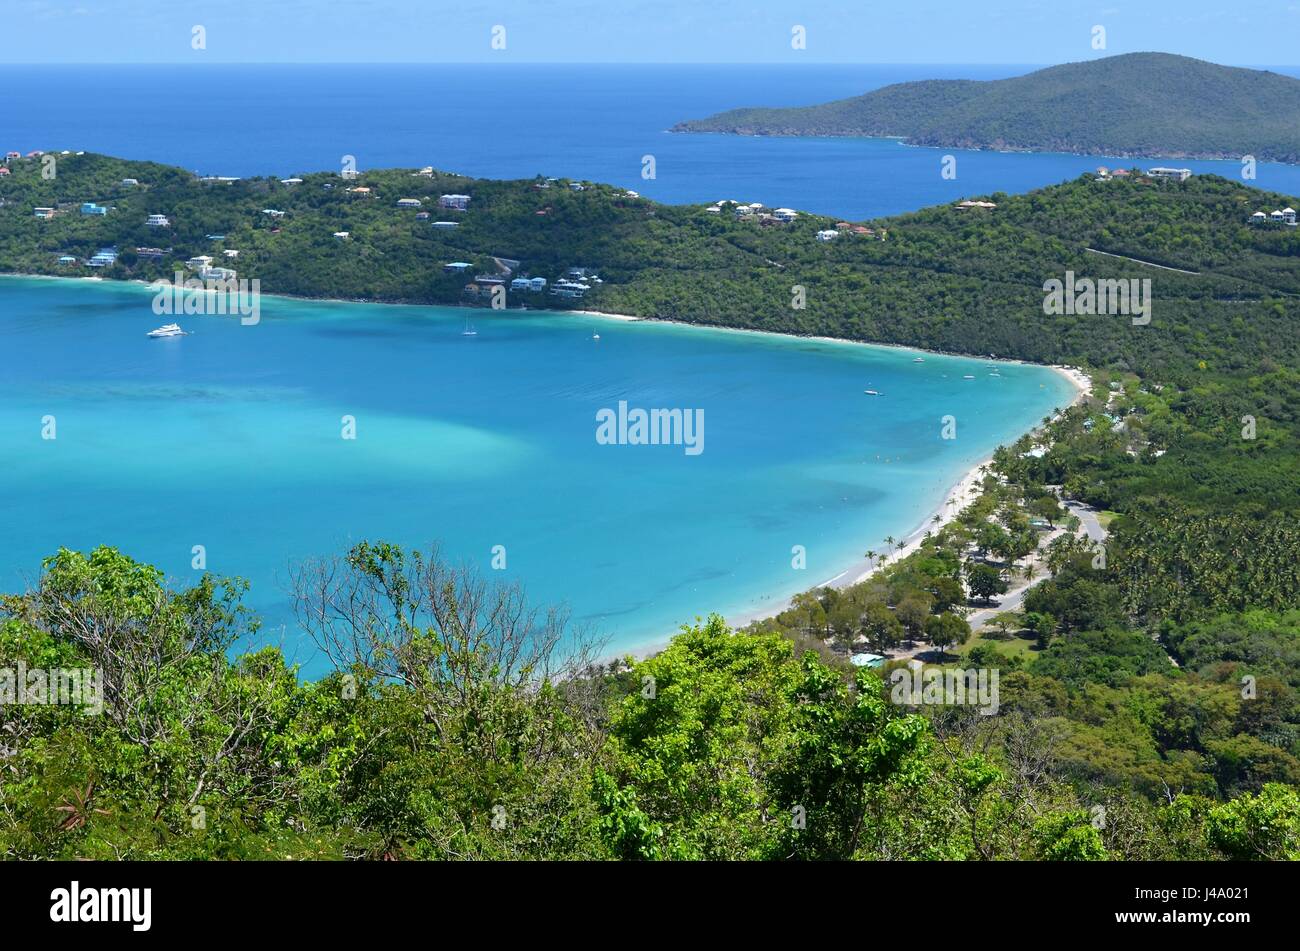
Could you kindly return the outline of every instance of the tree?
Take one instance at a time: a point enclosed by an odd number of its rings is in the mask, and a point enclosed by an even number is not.
[[[1027,507],[1030,513],[1047,521],[1050,527],[1054,528],[1056,520],[1067,514],[1055,497],[1046,494],[1037,497],[1030,502]]]
[[[968,587],[972,597],[989,604],[993,596],[1003,594],[1008,590],[1008,582],[1004,580],[1000,571],[993,566],[980,562],[968,561],[965,568]]]
[[[887,650],[897,645],[902,639],[905,633],[903,625],[895,614],[883,602],[873,601],[867,607],[863,621],[864,631],[873,647],[882,650]]]
[[[992,618],[990,623],[997,627],[1000,633],[1005,636],[1013,627],[1019,631],[1024,623],[1024,616],[1018,612],[1012,611],[1005,611],[999,613]]]
[[[1037,640],[1037,646],[1041,649],[1045,649],[1056,632],[1057,626],[1056,618],[1049,613],[1028,612],[1025,616],[1027,627],[1035,633]]]
[[[911,640],[923,632],[926,621],[931,615],[930,599],[927,594],[917,592],[908,595],[896,605],[895,612],[896,616],[903,626]]]
[[[969,623],[957,615],[950,612],[945,612],[930,618],[927,622],[925,629],[928,640],[939,649],[941,660],[946,652],[946,648],[954,644],[964,644],[972,632]]]
[[[1294,788],[1271,782],[1264,786],[1258,795],[1246,795],[1211,809],[1207,823],[1209,841],[1233,860],[1300,861],[1300,796]]]
[[[931,595],[933,599],[931,610],[936,611],[945,611],[954,606],[964,604],[965,600],[965,592],[960,583],[956,578],[949,575],[942,575],[932,579],[926,589]]]

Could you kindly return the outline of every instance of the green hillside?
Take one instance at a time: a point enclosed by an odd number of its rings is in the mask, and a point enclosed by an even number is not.
[[[274,292],[387,301],[462,303],[480,273],[561,278],[573,266],[598,273],[581,306],[650,317],[1088,365],[1093,395],[996,454],[979,497],[914,552],[846,590],[820,588],[798,596],[789,611],[735,633],[717,616],[683,631],[655,658],[589,665],[563,609],[530,615],[518,590],[378,541],[291,567],[289,588],[305,632],[334,662],[330,676],[306,683],[242,604],[243,581],[206,575],[192,588],[168,588],[161,572],[109,547],[53,553],[30,591],[0,597],[0,665],[103,670],[102,717],[66,704],[3,704],[6,755],[0,759],[0,855],[31,858],[944,859],[1300,859],[1300,333],[1300,227],[1248,224],[1250,213],[1298,202],[1209,175],[1178,181],[1087,176],[1020,196],[985,196],[994,207],[940,206],[859,226],[807,214],[785,223],[727,209],[659,205],[607,186],[543,180],[500,182],[399,170],[215,183],[170,167],[93,155],[57,155],[52,179],[37,158],[12,161],[0,181],[0,271],[154,280],[205,254]],[[938,648],[934,661],[1001,671],[999,714],[893,700],[889,669],[851,668],[843,657],[862,637],[874,650],[921,638]],[[965,620],[1040,541],[1042,520],[1062,520],[1059,495],[1105,510],[1105,560],[1070,535],[1047,545],[1047,572],[1016,615],[973,637]],[[1045,282],[1076,278],[1151,280],[1150,323],[1121,315],[1044,312]],[[508,306],[573,306],[548,294],[508,293]],[[117,262],[93,273],[84,258],[111,245]],[[465,212],[438,211],[441,193],[469,195]],[[79,213],[87,200],[109,209],[102,216]],[[396,204],[417,197],[430,218]],[[167,228],[147,228],[149,214],[168,215]]]
[[[860,96],[805,108],[742,108],[679,124],[673,131],[806,136],[899,136],[916,145],[958,148],[983,148],[1139,156],[1230,158],[1253,155],[1260,160],[1300,162],[1300,80],[1269,72],[1223,66],[1165,53],[1136,53],[1050,67],[1020,77],[991,81],[924,81],[892,85]]]

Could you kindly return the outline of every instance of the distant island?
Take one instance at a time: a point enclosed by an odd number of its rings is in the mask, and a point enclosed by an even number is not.
[[[1144,52],[1055,66],[1018,77],[994,81],[934,80],[895,84],[855,97],[807,107],[733,109],[707,118],[681,122],[671,131],[752,135],[898,137],[913,145],[952,148],[1045,151],[1137,157],[1236,158],[1249,154],[1262,161],[1300,162],[1300,80],[1267,71],[1228,67],[1178,55]]]

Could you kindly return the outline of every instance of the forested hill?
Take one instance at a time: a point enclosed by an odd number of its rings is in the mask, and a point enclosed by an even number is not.
[[[1050,67],[1020,77],[991,81],[937,80],[896,84],[856,97],[803,108],[741,108],[677,125],[673,131],[802,136],[900,136],[912,144],[956,148],[986,148],[1138,156],[1239,157],[1249,154],[1261,160],[1300,162],[1300,80],[1267,71],[1228,67],[1166,53],[1136,53]]]
[[[411,303],[487,302],[464,293],[478,275],[527,275],[558,281],[573,266],[599,274],[580,303],[547,293],[508,292],[507,306],[584,307],[655,318],[839,337],[1049,362],[1081,362],[1187,381],[1271,364],[1300,367],[1300,342],[1291,330],[1291,299],[1300,293],[1300,228],[1248,224],[1250,214],[1300,204],[1300,200],[1206,175],[1180,183],[1137,175],[1098,182],[1091,175],[1019,196],[991,195],[995,208],[936,207],[868,224],[861,234],[833,218],[802,214],[788,224],[737,214],[736,207],[663,206],[607,185],[544,180],[496,181],[406,170],[366,171],[351,181],[333,173],[308,174],[298,185],[270,179],[207,183],[180,169],[86,154],[57,157],[56,177],[46,180],[37,159],[10,161],[11,174],[0,178],[0,271],[150,280],[170,277],[194,256],[207,255],[273,293]],[[1155,303],[1151,325],[1135,328],[1127,320],[1043,313],[1044,283],[1069,269],[1084,278],[1151,278]],[[84,264],[99,248],[117,248],[117,262],[98,271]],[[446,192],[469,196],[467,211],[439,210],[436,199]],[[1194,273],[1151,267],[1094,252],[1108,252]],[[164,229],[145,226],[151,213],[169,217]],[[108,209],[103,216],[81,214],[84,201]],[[396,207],[403,197],[421,200],[422,211]],[[34,217],[37,206],[59,210],[51,221]],[[806,307],[793,307],[795,285],[804,289]],[[165,252],[159,261],[138,253],[151,246]],[[817,233],[839,227],[835,240],[817,241]],[[460,274],[443,269],[453,261],[472,265]]]

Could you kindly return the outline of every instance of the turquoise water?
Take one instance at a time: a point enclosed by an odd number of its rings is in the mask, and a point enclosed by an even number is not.
[[[158,324],[147,288],[123,284],[0,277],[0,589],[15,590],[60,546],[113,545],[161,567],[177,582],[192,581],[191,547],[205,545],[209,571],[249,578],[252,602],[273,629],[286,623],[289,652],[313,669],[313,650],[295,640],[283,583],[296,559],[340,551],[362,537],[425,546],[434,541],[491,576],[523,581],[534,602],[568,602],[575,618],[598,627],[618,650],[645,647],[708,611],[742,614],[831,578],[889,535],[902,536],[924,520],[963,471],[1070,399],[1070,384],[1047,368],[1005,364],[994,378],[982,361],[873,347],[574,315],[264,299],[258,326],[219,316],[178,318],[192,336],[152,341],[144,334]],[[682,446],[599,445],[595,413],[622,400],[632,407],[704,410],[704,452],[690,456]],[[941,416],[956,416],[957,440],[941,439]],[[492,548],[505,546],[507,569],[491,570]],[[341,438],[343,416],[356,418],[356,439]],[[807,568],[790,567],[795,545],[806,548]],[[56,439],[41,439],[45,416],[55,416]],[[479,334],[462,335],[468,313]]]

